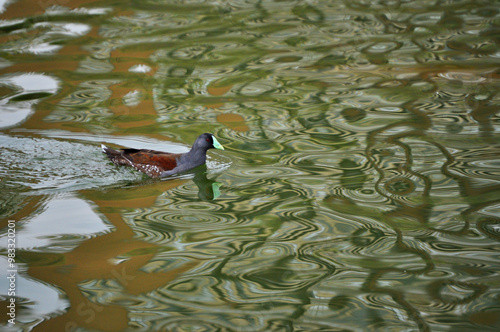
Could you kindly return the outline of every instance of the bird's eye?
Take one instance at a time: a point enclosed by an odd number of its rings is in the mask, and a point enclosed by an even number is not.
[[[205,139],[207,140],[205,141],[210,142],[210,139],[208,138]]]

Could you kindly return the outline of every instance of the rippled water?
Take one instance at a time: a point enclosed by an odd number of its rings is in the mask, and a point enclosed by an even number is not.
[[[500,117],[500,5],[499,1],[359,1],[158,1],[25,0],[0,3],[0,261],[0,323],[5,331],[440,331],[497,331],[500,327]],[[210,152],[207,166],[171,179],[153,180],[130,169],[114,167],[100,151],[100,144],[185,152],[201,132],[213,132],[227,150]],[[8,220],[16,220],[16,325],[8,324]]]

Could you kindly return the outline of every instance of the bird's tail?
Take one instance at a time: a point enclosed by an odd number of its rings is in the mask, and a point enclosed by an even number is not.
[[[123,156],[122,151],[115,150],[108,147],[103,144],[101,144],[101,148],[103,153],[105,153],[112,162],[118,165],[128,165],[131,163]]]
[[[101,144],[101,146],[102,152],[106,154],[110,158],[115,156],[120,155],[120,152],[116,150],[112,149],[108,147],[103,144]]]

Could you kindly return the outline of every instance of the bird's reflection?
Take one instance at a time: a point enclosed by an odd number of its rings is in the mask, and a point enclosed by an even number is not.
[[[207,178],[207,169],[205,165],[199,167],[200,169],[194,172],[194,176],[193,180],[199,189],[198,196],[201,200],[213,200],[217,199],[220,195],[220,188],[222,184]]]
[[[192,179],[198,188],[198,195],[199,199],[206,201],[207,200],[214,200],[218,198],[221,194],[220,189],[222,184],[213,180],[209,179],[207,176],[207,169],[206,165],[202,165],[190,171],[185,172],[180,175],[164,178],[161,179],[162,182],[170,182],[174,180],[180,180],[178,179],[187,180]],[[157,182],[157,179],[151,179],[147,182]]]

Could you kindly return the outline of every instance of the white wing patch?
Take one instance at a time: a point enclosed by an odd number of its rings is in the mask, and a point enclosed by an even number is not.
[[[134,164],[131,162],[129,164],[137,170],[143,172],[148,175],[152,177],[156,177],[160,176],[160,175],[163,170],[159,167],[155,165],[145,164]]]

